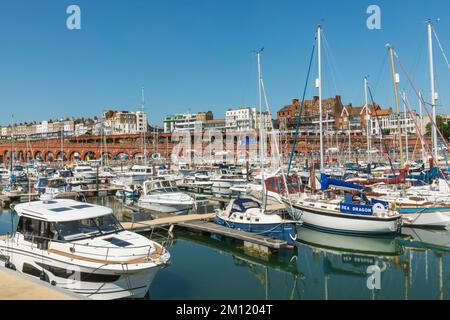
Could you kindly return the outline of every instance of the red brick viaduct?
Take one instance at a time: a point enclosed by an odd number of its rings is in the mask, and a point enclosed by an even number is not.
[[[124,155],[130,158],[143,154],[143,139],[141,135],[114,135],[105,137],[97,136],[88,136],[70,137],[64,138],[63,145],[65,160],[72,160],[78,157],[83,160],[100,158],[102,153],[110,159],[116,158],[120,158]],[[13,145],[10,141],[0,141],[0,162],[6,162],[10,159],[11,151],[14,148],[15,155],[15,159],[23,161],[39,158],[44,161],[53,161],[60,158],[61,148],[61,138],[51,138],[26,142],[28,141],[14,141]],[[146,148],[149,157],[154,153],[158,153],[163,157],[169,157],[176,142],[171,140],[171,134],[161,133],[156,136],[151,133],[147,138]],[[304,154],[309,153],[317,152],[319,148],[319,138],[316,136],[299,136],[296,150]],[[348,151],[348,136],[335,136],[333,137],[324,137],[326,147],[339,145],[342,150]],[[282,154],[288,154],[291,152],[293,136],[280,137],[280,149]],[[366,140],[366,136],[351,136],[351,143],[352,152],[360,148],[365,148]],[[410,137],[409,142],[410,150],[415,150],[416,155],[420,149],[420,141],[415,137]],[[392,147],[393,141],[392,137],[386,137],[383,144],[390,148]],[[379,149],[379,139],[374,136],[372,144],[375,148]],[[203,145],[205,146],[209,143],[204,136]],[[405,139],[402,144],[405,145]]]

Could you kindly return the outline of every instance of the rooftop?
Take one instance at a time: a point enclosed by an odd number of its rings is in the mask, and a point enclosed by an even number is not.
[[[72,221],[92,218],[111,214],[112,210],[109,208],[97,205],[85,203],[67,199],[55,199],[48,201],[37,201],[26,203],[16,205],[14,209],[18,214],[20,216],[25,216],[36,219],[53,222],[59,222]]]

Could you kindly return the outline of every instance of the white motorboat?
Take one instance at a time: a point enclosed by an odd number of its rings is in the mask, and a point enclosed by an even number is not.
[[[122,186],[122,189],[118,190],[115,195],[117,198],[121,199],[125,199],[125,198],[129,199],[133,199],[133,200],[139,197],[139,190],[133,185],[129,186]]]
[[[82,178],[87,182],[85,183],[90,183],[95,181],[97,177],[97,173],[92,167],[88,166],[77,166],[73,168],[74,177],[78,178]]]
[[[143,185],[143,183],[154,176],[153,169],[152,167],[140,165],[133,165],[129,171],[117,173],[115,177],[112,181],[113,184],[124,186],[139,185]]]
[[[234,174],[229,171],[230,170],[224,169],[220,169],[218,173],[211,178],[210,181],[213,182],[212,189],[213,194],[217,196],[224,197],[230,197],[234,192],[229,189],[233,186],[240,185],[247,183],[247,180],[242,177],[242,175]]]
[[[442,179],[438,179],[431,185],[412,187],[399,191],[391,190],[385,186],[383,187],[379,186],[372,189],[374,196],[382,198],[392,204],[401,215],[405,225],[413,227],[446,228],[450,223],[450,190],[446,181]]]
[[[210,181],[211,177],[208,171],[197,171],[192,175],[186,176],[183,181],[183,184],[187,187],[193,189],[199,189],[204,191],[208,190],[208,191],[212,189],[213,182]]]
[[[9,170],[2,166],[0,166],[0,179],[3,180],[9,180],[10,178],[10,174]]]
[[[148,292],[150,285],[158,270],[169,262],[170,255],[161,245],[133,232],[125,231],[114,215],[110,208],[69,200],[61,200],[39,201],[21,204],[14,206],[19,218],[17,229],[0,239],[1,264],[6,267],[35,277],[83,296],[94,299],[142,298]]]
[[[169,169],[162,168],[158,168],[157,171],[157,177],[165,180],[169,180],[174,182],[177,185],[183,181],[183,176],[184,175],[171,172]]]
[[[190,196],[180,191],[178,187],[170,180],[152,180],[144,182],[143,194],[138,201],[138,206],[147,209],[158,212],[174,214],[186,214],[194,207],[195,203],[194,199]]]

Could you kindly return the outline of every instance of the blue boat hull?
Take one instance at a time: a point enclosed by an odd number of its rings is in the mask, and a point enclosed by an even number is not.
[[[264,236],[274,238],[279,240],[286,241],[290,245],[294,245],[297,237],[297,227],[295,223],[288,222],[284,223],[262,224],[237,223],[226,221],[219,217],[215,217],[215,223],[229,228],[236,229],[247,232],[260,234]]]

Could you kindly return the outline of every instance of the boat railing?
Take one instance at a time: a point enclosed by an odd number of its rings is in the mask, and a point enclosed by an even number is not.
[[[74,259],[92,259],[105,262],[109,259],[113,259],[109,263],[113,262],[122,263],[127,263],[127,261],[137,261],[137,259],[142,259],[142,262],[155,261],[164,253],[164,248],[159,244],[155,242],[149,245],[137,246],[117,247],[97,246],[93,245],[76,243],[40,236],[33,235],[28,237],[24,234],[24,239],[30,242],[30,250],[36,249],[47,250],[48,252],[65,255]],[[120,261],[114,259],[124,259]],[[131,252],[131,254],[124,254]]]

